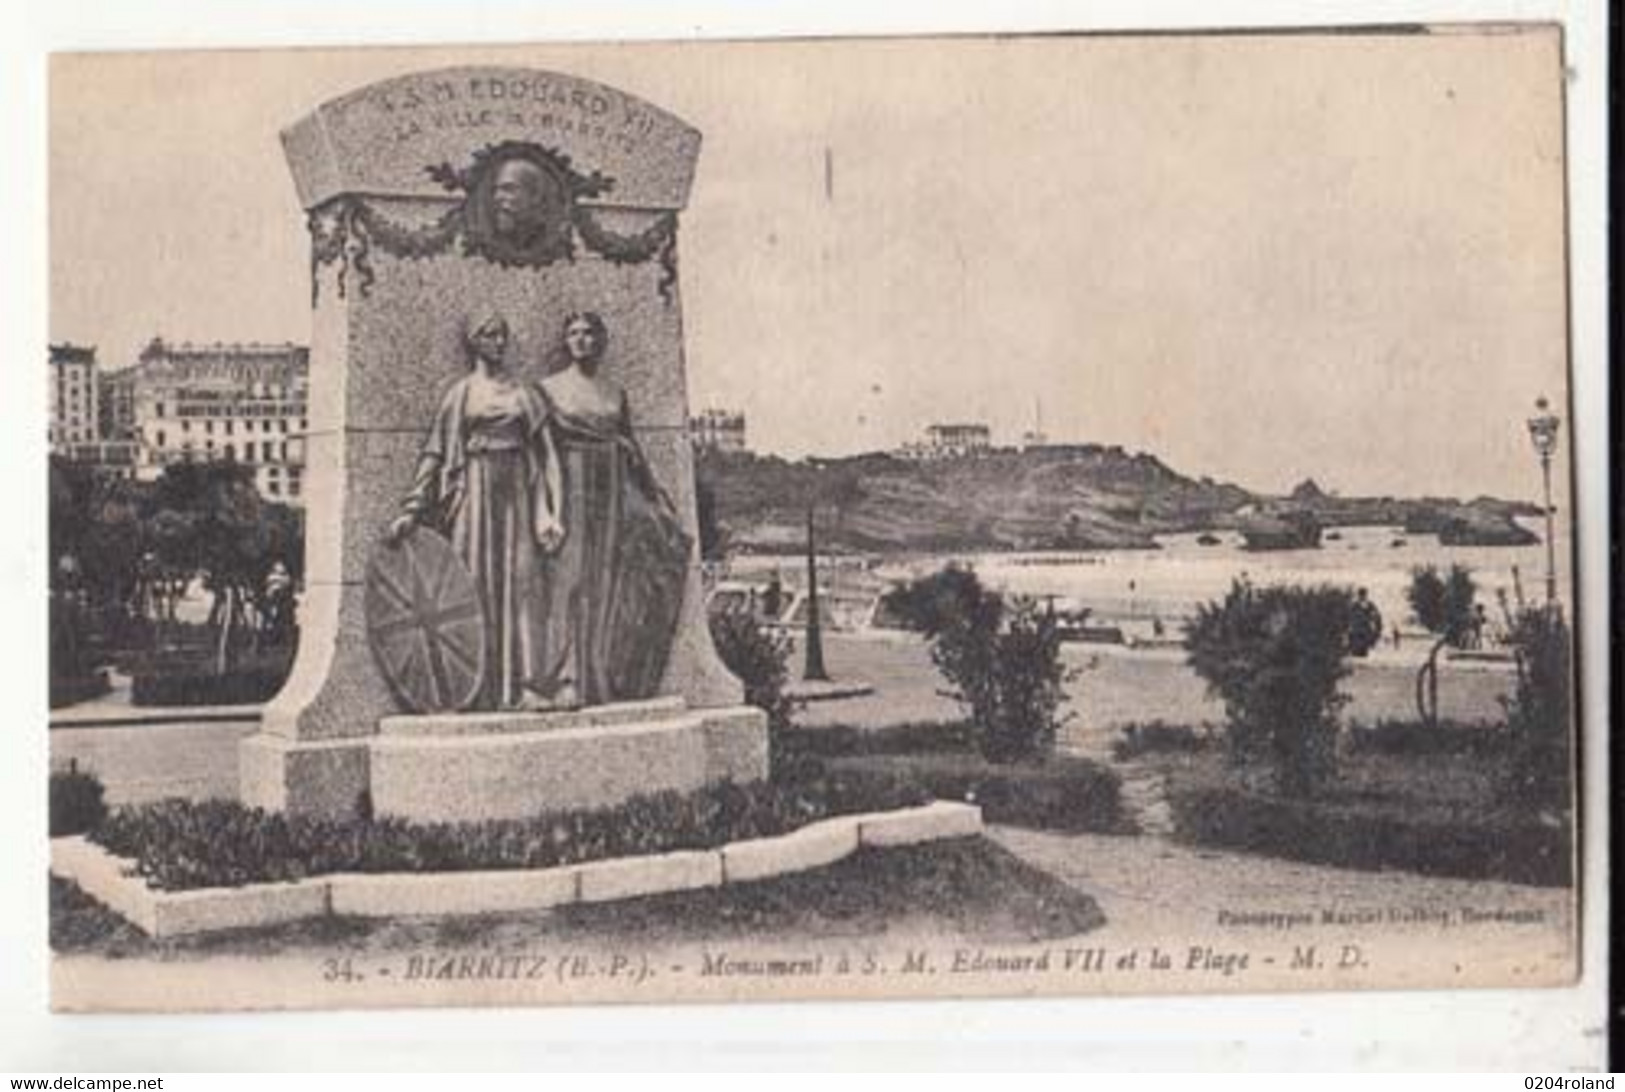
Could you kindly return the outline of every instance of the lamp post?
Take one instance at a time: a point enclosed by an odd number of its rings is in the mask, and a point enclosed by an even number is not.
[[[817,557],[814,533],[814,506],[809,504],[807,510],[807,545],[808,553],[805,650],[803,679],[809,681],[827,681],[829,677],[824,664],[817,580]]]
[[[1536,415],[1528,419],[1527,426],[1534,447],[1540,459],[1543,476],[1546,550],[1547,556],[1546,583],[1546,597],[1548,608],[1554,608],[1557,601],[1555,563],[1554,514],[1551,496],[1551,462],[1556,450],[1561,419],[1550,411],[1548,400],[1543,396],[1536,400]]]

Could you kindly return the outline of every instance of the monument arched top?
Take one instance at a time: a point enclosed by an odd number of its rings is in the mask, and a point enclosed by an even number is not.
[[[465,169],[478,151],[507,142],[531,143],[567,157],[574,169],[584,174],[600,173],[611,181],[609,191],[591,203],[632,208],[675,210],[685,207],[701,139],[697,129],[668,112],[608,85],[545,70],[513,67],[456,67],[406,75],[373,83],[325,103],[281,134],[303,208],[314,208],[343,193],[445,199],[452,196],[431,171]]]

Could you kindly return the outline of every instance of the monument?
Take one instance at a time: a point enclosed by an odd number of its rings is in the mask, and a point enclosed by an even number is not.
[[[616,803],[636,794],[767,776],[766,725],[711,646],[701,593],[678,283],[677,230],[699,152],[699,132],[663,111],[606,85],[526,68],[456,68],[381,81],[325,104],[282,135],[310,235],[313,326],[307,470],[307,576],[300,649],[291,677],[241,751],[242,799],[265,808],[331,816],[377,813],[427,820],[478,820]]]

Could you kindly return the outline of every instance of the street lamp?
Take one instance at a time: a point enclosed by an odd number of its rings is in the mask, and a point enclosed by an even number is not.
[[[1528,419],[1527,424],[1532,443],[1540,459],[1543,475],[1547,557],[1546,596],[1548,607],[1554,607],[1557,601],[1555,564],[1554,513],[1551,496],[1551,462],[1556,450],[1561,419],[1550,411],[1548,400],[1543,396],[1536,400],[1536,415]]]
[[[803,679],[807,681],[829,681],[829,676],[824,664],[818,589],[817,554],[814,532],[814,505],[809,503],[807,510],[807,577],[805,655]]]

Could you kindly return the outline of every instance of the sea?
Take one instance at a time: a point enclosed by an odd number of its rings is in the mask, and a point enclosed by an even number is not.
[[[1088,609],[1091,622],[1120,625],[1127,634],[1143,637],[1160,625],[1170,633],[1176,624],[1192,616],[1198,605],[1223,598],[1234,581],[1244,577],[1257,585],[1330,585],[1365,590],[1382,612],[1386,629],[1416,630],[1405,593],[1418,567],[1464,565],[1473,575],[1493,624],[1501,620],[1498,602],[1503,592],[1510,604],[1544,600],[1547,558],[1544,541],[1525,547],[1444,546],[1433,534],[1408,534],[1400,527],[1360,526],[1330,529],[1320,548],[1273,551],[1244,551],[1239,533],[1215,532],[1218,543],[1203,544],[1195,532],[1158,536],[1158,549],[1065,553],[982,554],[957,559],[973,568],[985,583],[1002,591],[1056,602],[1058,609]],[[1571,549],[1561,527],[1555,537],[1559,600],[1569,601]],[[913,561],[906,567],[914,573],[932,567],[930,562]],[[1539,536],[1545,532],[1536,519],[1525,524]]]

